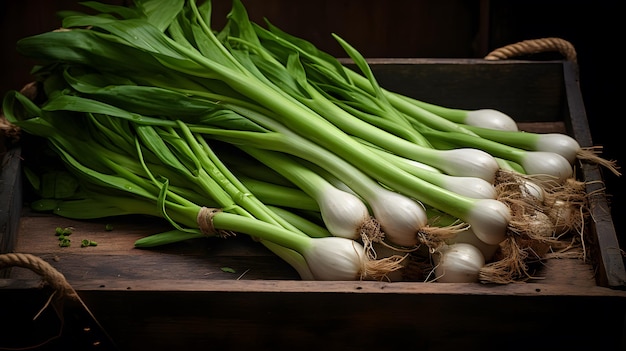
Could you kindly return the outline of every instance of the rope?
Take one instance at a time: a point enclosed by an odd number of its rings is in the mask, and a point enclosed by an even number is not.
[[[213,218],[215,214],[221,212],[221,210],[216,208],[212,208],[202,207],[199,212],[197,216],[197,222],[202,233],[207,236],[212,236],[216,234],[216,231],[213,225]]]
[[[484,59],[489,60],[501,60],[513,57],[544,52],[551,52],[558,51],[567,61],[577,62],[577,55],[574,46],[569,42],[563,39],[550,37],[551,38],[545,38],[529,40],[526,40],[499,48],[489,53]]]
[[[42,277],[44,281],[50,285],[55,291],[57,295],[57,299],[68,298],[75,300],[80,299],[76,292],[66,280],[64,276],[48,263],[42,259],[31,254],[17,253],[7,253],[5,254],[0,254],[0,269],[15,266],[29,269]]]
[[[50,305],[53,307],[60,321],[59,333],[35,345],[31,345],[26,347],[12,348],[6,348],[0,345],[0,350],[17,350],[38,349],[56,339],[64,338],[69,335],[68,341],[83,343],[88,340],[93,346],[99,346],[103,347],[107,344],[106,350],[117,350],[113,342],[85,304],[77,293],[66,280],[64,276],[47,262],[40,258],[31,254],[17,253],[8,253],[4,254],[0,254],[0,269],[16,266],[29,269],[41,276],[54,290],[44,306],[33,319],[34,321]],[[88,339],[81,341],[82,338],[74,339],[73,335],[65,333],[71,331],[66,329],[65,324],[64,312],[71,312],[72,315],[76,314],[80,306],[91,317],[83,322],[88,323],[95,323],[97,330],[93,330]],[[72,303],[68,309],[64,311],[64,302]],[[91,325],[87,329],[92,330]],[[78,305],[74,305],[77,301]],[[87,331],[86,327],[83,331]]]
[[[221,238],[225,238],[235,236],[235,232],[224,230],[214,228],[213,217],[224,210],[219,208],[214,208],[202,207],[199,212],[197,216],[197,220],[198,226],[202,234],[206,235],[208,237],[216,236]]]
[[[87,307],[82,302],[79,296],[66,280],[64,276],[48,263],[42,259],[31,254],[17,253],[8,253],[4,254],[0,254],[0,269],[12,267],[20,267],[29,269],[42,277],[44,281],[52,287],[54,291],[45,304],[33,319],[37,319],[40,314],[50,305],[53,307],[60,321],[59,333],[38,344],[25,347],[15,348],[5,348],[0,345],[0,350],[15,350],[38,349],[43,346],[56,339],[62,338],[65,323],[63,306],[65,301],[77,301],[88,311]]]

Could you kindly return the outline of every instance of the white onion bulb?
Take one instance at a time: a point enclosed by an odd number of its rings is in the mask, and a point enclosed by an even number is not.
[[[455,243],[457,244],[447,245],[435,252],[433,256],[436,265],[435,270],[436,281],[443,283],[463,283],[478,282],[480,271],[485,264],[485,260],[480,250],[471,244],[465,243]]]
[[[310,240],[311,246],[306,250],[301,253],[304,257],[315,280],[332,281],[350,281],[359,280],[363,271],[367,258],[364,251],[364,247],[354,240],[338,237],[324,237]]]
[[[497,196],[496,188],[492,184],[481,178],[475,177],[450,176],[443,174],[439,176],[443,179],[441,187],[461,195],[472,198],[481,199],[495,199]]]
[[[573,138],[567,135],[558,133],[548,133],[539,135],[536,145],[536,151],[542,151],[558,153],[564,157],[572,164],[576,160],[577,154],[581,147],[579,143]]]
[[[360,198],[353,194],[336,188],[333,186],[329,186],[319,193],[318,202],[322,218],[326,227],[332,235],[352,239],[358,239],[360,236],[359,230],[364,223],[367,222],[370,217],[368,208]]]
[[[459,176],[476,177],[481,178],[492,184],[494,182],[496,173],[499,169],[499,165],[494,157],[488,153],[479,149],[469,148],[460,148],[462,149],[438,150],[434,150],[433,152],[439,153],[439,160],[436,166],[438,168],[448,175]]]
[[[501,201],[489,199],[479,199],[474,205],[466,221],[471,227],[476,236],[482,241],[488,244],[497,245],[505,239],[511,217],[511,212],[508,206]]]
[[[491,129],[509,131],[518,131],[517,123],[509,116],[500,111],[492,109],[480,109],[478,110],[468,111],[465,118],[464,123],[468,125]]]
[[[420,228],[424,227],[427,223],[428,219],[425,211],[421,204],[410,198],[401,194],[382,189],[375,193],[375,198],[369,202],[374,216],[379,223],[387,241],[396,245],[406,247],[412,247],[418,244],[418,240],[417,235]]]
[[[500,246],[497,244],[488,244],[480,240],[475,234],[471,228],[468,228],[458,233],[457,233],[455,237],[446,241],[447,244],[454,244],[463,243],[470,244],[474,246],[480,250],[486,260],[491,260],[499,248]]]
[[[559,154],[553,152],[535,151],[528,151],[525,157],[520,163],[528,175],[547,175],[556,178],[557,182],[562,182],[573,176],[573,168],[570,162],[564,157]]]

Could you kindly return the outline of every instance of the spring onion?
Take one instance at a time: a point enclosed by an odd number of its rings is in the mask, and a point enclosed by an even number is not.
[[[380,272],[368,261],[364,248],[354,240],[336,237],[313,238],[287,226],[280,225],[267,216],[262,220],[255,218],[233,203],[229,206],[223,206],[233,212],[215,211],[193,203],[169,189],[167,179],[160,180],[151,175],[140,151],[143,145],[141,139],[136,136],[135,141],[137,149],[137,168],[143,167],[146,174],[134,174],[131,169],[124,168],[107,157],[122,161],[122,157],[110,155],[100,155],[106,150],[104,145],[97,145],[95,141],[83,142],[84,135],[72,135],[61,129],[68,126],[67,121],[51,118],[45,110],[41,110],[34,116],[12,114],[19,111],[14,104],[24,100],[13,94],[14,99],[5,99],[3,108],[9,121],[32,133],[44,131],[49,138],[54,148],[73,171],[94,193],[112,191],[119,195],[110,199],[120,207],[129,206],[127,199],[136,199],[141,205],[126,208],[134,213],[149,214],[166,218],[180,231],[188,233],[187,238],[231,232],[243,233],[268,241],[299,253],[305,261],[315,279],[322,280],[352,280],[384,276],[385,272]],[[221,178],[223,185],[214,182],[207,194],[224,198],[219,201],[227,201],[218,189],[230,185],[223,183],[223,176],[215,176]],[[194,145],[193,136],[179,123],[188,143]],[[151,147],[153,151],[166,151],[162,144],[159,150],[154,142]],[[247,200],[242,203],[251,208],[258,206]],[[150,238],[137,243],[150,246]],[[195,147],[177,142],[178,147]],[[239,200],[252,198],[250,196],[242,196]],[[154,239],[166,238],[168,233]],[[82,123],[90,121],[88,118],[78,122]],[[184,170],[180,162],[177,169]],[[153,137],[152,142],[159,140]],[[46,125],[39,129],[38,125]],[[175,162],[173,158],[168,162]]]
[[[63,12],[63,29],[19,40],[18,51],[41,64],[33,72],[42,85],[45,101],[39,106],[16,91],[6,95],[2,106],[10,121],[29,133],[44,137],[79,181],[81,194],[67,199],[50,193],[38,205],[68,217],[83,218],[137,213],[165,218],[173,229],[136,241],[141,248],[208,236],[249,235],[290,264],[304,280],[388,279],[391,273],[407,272],[407,257],[434,253],[436,281],[491,281],[525,263],[515,248],[521,238],[548,247],[566,230],[579,227],[580,221],[559,222],[573,194],[581,194],[577,183],[572,182],[574,160],[585,156],[572,137],[519,132],[512,118],[492,109],[462,110],[433,105],[389,91],[379,85],[365,58],[341,37],[333,35],[359,70],[348,69],[333,57],[269,24],[267,31],[249,20],[241,1],[234,0],[224,29],[211,28],[211,0],[198,5],[195,1],[135,0],[133,7],[84,3],[99,15]],[[495,250],[512,253],[512,261],[496,260]],[[581,211],[584,197],[576,198],[574,209]],[[430,211],[436,210],[445,221],[434,221]],[[374,228],[373,234],[363,235],[365,228]],[[79,210],[93,204],[93,210]]]
[[[463,283],[478,282],[480,273],[485,264],[485,260],[480,250],[468,243],[454,243],[456,244],[447,245],[441,248],[433,256],[435,263],[435,271],[436,281],[443,283]]]
[[[293,161],[276,153],[250,148],[243,148],[246,152],[262,162],[266,162],[268,166],[289,179],[306,193],[316,200],[322,217],[326,227],[333,235],[358,240],[361,235],[362,228],[365,228],[370,220],[369,210],[363,201],[353,194],[336,188],[332,184],[309,168],[296,161]],[[368,234],[370,236],[379,234]]]

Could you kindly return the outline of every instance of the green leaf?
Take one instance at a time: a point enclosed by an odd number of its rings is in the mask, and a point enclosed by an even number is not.
[[[376,80],[372,71],[369,65],[364,57],[352,46],[346,41],[334,33],[333,36],[339,43],[346,52],[353,60],[357,66],[363,73],[367,78],[374,89],[378,98],[384,101],[386,98],[381,88]]]
[[[109,4],[105,4],[100,2],[92,1],[85,1],[79,3],[84,6],[95,10],[101,13],[114,14],[118,15],[122,18],[126,19],[139,17],[141,14],[134,9],[129,7]]]
[[[69,218],[78,219],[93,219],[132,214],[132,212],[119,208],[107,202],[93,198],[84,198],[84,199],[57,201],[53,209],[53,213]]]
[[[62,199],[74,196],[78,190],[78,181],[74,176],[64,171],[51,171],[41,174],[41,183],[40,192],[42,197],[47,198]]]
[[[58,206],[59,201],[55,199],[41,199],[31,202],[30,207],[32,210],[37,211],[43,212],[52,211]]]
[[[130,112],[118,107],[94,100],[76,96],[62,95],[48,101],[41,107],[45,111],[67,111],[86,112],[98,114],[103,114],[123,118],[135,123],[150,125],[175,126],[175,122],[157,118],[153,118]]]
[[[71,87],[93,99],[118,107],[127,111],[150,116],[175,116],[179,118],[197,117],[205,115],[216,109],[218,105],[214,100],[189,96],[194,92],[184,93],[157,86],[148,86],[132,84],[125,78],[115,79],[109,74],[102,74],[64,71],[64,76]]]
[[[144,14],[148,21],[150,23],[160,30],[165,31],[173,20],[175,19],[182,10],[185,2],[185,0],[135,0],[134,2],[137,8]]]
[[[161,162],[175,170],[189,174],[186,167],[181,162],[171,151],[154,128],[150,126],[137,126],[135,129],[143,145],[145,145]]]
[[[236,272],[233,268],[227,267],[221,267],[221,269],[223,272],[232,273],[236,273]]]
[[[154,247],[183,241],[193,239],[201,238],[207,236],[198,231],[192,232],[176,230],[172,230],[155,234],[136,240],[134,244],[135,247],[143,248]]]
[[[278,49],[283,46],[286,56],[294,50],[298,50],[302,58],[310,62],[313,62],[327,67],[346,81],[351,81],[345,71],[343,66],[336,57],[318,49],[314,44],[301,38],[296,37],[283,31],[268,21],[266,21],[268,28],[267,30],[255,24],[255,29],[264,46],[271,45],[272,48]],[[270,50],[275,54],[277,50]]]
[[[53,140],[53,145],[55,145],[58,152],[68,166],[69,166],[81,175],[92,181],[93,183],[116,190],[131,193],[147,199],[156,200],[156,198],[153,192],[147,190],[130,180],[120,176],[102,173],[95,170],[84,165],[74,157],[60,144],[60,140]],[[88,150],[84,151],[88,154]]]
[[[28,181],[28,182],[36,192],[39,192],[41,188],[41,180],[38,174],[33,170],[30,167],[24,166],[22,168],[24,175]]]
[[[186,72],[199,76],[210,76],[207,71],[198,64],[173,50],[172,43],[156,28],[145,21],[137,20],[127,20],[110,23],[109,28],[122,36],[100,32],[95,30],[75,29],[68,31],[49,32],[21,39],[17,43],[18,52],[30,58],[48,63],[55,61],[83,65],[100,69],[106,72],[114,72],[119,75],[127,75],[131,79],[136,76],[158,75],[166,79],[169,73],[166,69],[172,69],[178,72]]]
[[[9,122],[39,136],[46,137],[56,134],[55,128],[47,121],[40,117],[42,113],[41,109],[29,99],[17,91],[10,91],[4,96],[2,109],[5,117]]]

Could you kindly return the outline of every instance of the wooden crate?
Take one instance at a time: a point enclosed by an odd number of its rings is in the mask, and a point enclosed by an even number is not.
[[[21,204],[19,147],[6,152],[2,170],[0,226],[3,230],[0,248],[6,252],[31,253],[43,258],[63,274],[121,350],[253,349],[258,350],[302,349],[383,350],[405,347],[422,350],[468,349],[472,350],[585,349],[619,350],[625,346],[623,332],[626,313],[625,270],[602,181],[602,170],[589,163],[576,168],[579,179],[588,183],[591,217],[585,232],[590,244],[588,259],[551,259],[530,281],[508,285],[369,281],[339,282],[299,281],[296,271],[248,237],[196,240],[149,250],[133,249],[134,240],[167,227],[163,221],[139,217],[78,221],[32,212]],[[373,59],[370,63],[382,86],[432,103],[461,108],[496,108],[514,117],[524,131],[565,132],[576,138],[583,147],[593,146],[577,77],[577,65],[568,61],[488,61],[476,59]],[[42,306],[49,291],[42,289],[37,275],[22,268],[0,270],[0,315],[17,311],[30,316]],[[83,248],[76,244],[67,248],[59,247],[53,230],[57,227],[74,227],[73,241],[83,238],[97,241],[99,246]],[[13,324],[0,325],[0,341],[7,336]],[[113,231],[104,230],[107,224],[113,225]]]

